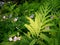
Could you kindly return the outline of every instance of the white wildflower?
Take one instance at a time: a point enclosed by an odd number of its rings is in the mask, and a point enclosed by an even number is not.
[[[1,3],[4,4],[4,2]]]
[[[17,40],[21,40],[21,37],[17,37]]]
[[[34,18],[34,14],[33,13],[30,17],[30,18]]]
[[[0,1],[0,6],[4,5],[4,2]]]
[[[17,37],[15,36],[14,35],[13,41],[17,41]]]
[[[14,21],[15,22],[19,19],[17,18],[15,18]]]
[[[7,18],[5,17],[7,16],[3,16],[3,19]]]
[[[9,37],[9,41],[12,41],[13,40],[12,37]]]

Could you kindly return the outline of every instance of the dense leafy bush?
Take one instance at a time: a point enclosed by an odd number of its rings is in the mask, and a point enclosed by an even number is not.
[[[59,39],[60,41],[59,37],[60,39],[60,34],[59,36],[60,32],[60,20],[59,22],[60,18],[60,1],[58,0],[41,0],[39,4],[38,0],[37,2],[31,2],[33,3],[26,2],[22,4],[20,4],[18,5],[11,2],[5,3],[1,6],[0,7],[1,8],[0,11],[0,45],[60,45],[59,41],[60,43]]]

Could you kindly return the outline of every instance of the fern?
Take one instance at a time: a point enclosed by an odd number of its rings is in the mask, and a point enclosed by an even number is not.
[[[32,37],[37,37],[38,38],[38,37],[41,37],[43,39],[44,36],[44,40],[46,40],[47,41],[49,39],[50,40],[49,37],[47,36],[47,38],[46,37],[45,35],[42,34],[41,32],[44,32],[43,30],[40,29],[44,29],[46,26],[53,26],[53,24],[49,23],[51,21],[52,21],[51,19],[48,19],[43,22],[41,21],[43,20],[43,17],[42,17],[43,15],[42,15],[38,12],[35,13],[36,17],[35,17],[35,20],[33,20],[30,18],[29,17],[26,17],[30,21],[30,24],[25,24],[25,26],[29,30],[32,36]],[[47,29],[46,32],[50,32],[50,30],[48,31]],[[48,41],[49,43],[50,41]],[[50,21],[49,21],[50,20]],[[43,26],[44,25],[44,26]],[[40,36],[39,35],[40,35]],[[47,38],[48,38],[48,39]]]
[[[55,24],[52,22],[53,21],[53,19],[51,19],[51,14],[50,14],[52,11],[53,7],[51,6],[51,2],[45,1],[45,3],[43,3],[43,5],[40,6],[40,8],[39,8],[39,12],[35,12],[35,19],[34,20],[29,17],[26,17],[29,20],[30,24],[25,24],[25,26],[29,31],[31,33],[32,37],[37,37],[38,39],[40,38],[46,41],[47,41],[48,45],[50,44],[51,45],[50,42],[51,42],[51,39],[49,38],[49,36],[46,36],[46,34],[43,34],[47,32],[50,33],[50,34],[55,35],[56,32],[58,32],[55,30],[54,29],[51,29],[51,28],[48,30],[48,29],[45,29],[45,27],[49,26],[49,27],[55,26]],[[59,44],[57,43],[58,41],[56,42],[56,44]],[[44,33],[41,32],[44,32]],[[54,34],[53,33],[54,33]],[[53,36],[52,36],[53,37]],[[52,39],[53,39],[53,38]],[[41,41],[41,40],[40,40]]]
[[[30,22],[29,26],[28,24],[25,24],[25,28],[26,26],[27,28],[31,33],[32,35],[39,36],[39,33],[42,31],[40,30],[48,26],[53,26],[53,24],[49,23],[49,20],[52,21],[51,19],[46,20],[46,22],[45,20],[43,24],[42,20],[44,19],[40,19],[41,16],[36,13],[38,12],[34,13],[36,14],[35,20],[34,22],[31,18],[27,17],[27,18]],[[40,14],[40,13],[39,12],[39,14]],[[43,25],[44,25],[44,26],[43,27]]]

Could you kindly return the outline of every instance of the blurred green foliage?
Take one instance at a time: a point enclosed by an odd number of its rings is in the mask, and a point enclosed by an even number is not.
[[[59,42],[60,38],[60,34],[59,36],[60,32],[60,20],[59,22],[60,18],[60,1],[58,0],[32,0],[34,1],[30,0],[26,1],[28,0],[22,0],[20,1],[21,3],[20,4],[14,3],[11,1],[12,2],[7,2],[6,4],[6,2],[1,6],[0,7],[0,45],[60,45],[60,40]],[[9,41],[9,38],[12,37],[13,39],[14,40],[14,36],[21,37],[21,39],[14,42],[14,41]]]

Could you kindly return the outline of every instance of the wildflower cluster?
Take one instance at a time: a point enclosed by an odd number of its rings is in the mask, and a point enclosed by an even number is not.
[[[10,41],[14,41],[14,42],[18,40],[21,40],[21,37],[13,36],[15,37],[9,37],[8,41],[9,40]]]

